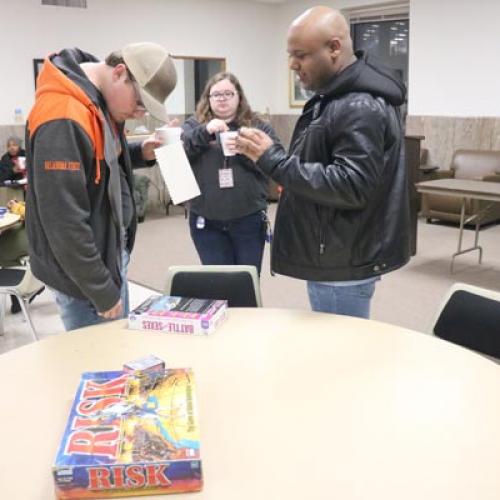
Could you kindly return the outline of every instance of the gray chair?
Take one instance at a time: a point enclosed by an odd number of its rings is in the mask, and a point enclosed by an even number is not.
[[[259,279],[255,266],[239,265],[192,265],[190,266],[172,266],[168,269],[166,286],[164,291],[167,295],[198,298],[228,300],[228,307],[262,307]]]
[[[31,272],[28,264],[24,267],[20,268],[0,268],[0,291],[1,299],[0,308],[0,334],[3,334],[3,324],[5,309],[5,298],[10,295],[16,296],[19,301],[22,312],[35,341],[38,340],[36,332],[29,313],[29,305],[30,299],[38,293],[44,288],[44,284],[35,278]]]
[[[500,292],[490,290],[462,283],[456,283],[450,287],[437,312],[432,328],[432,333],[438,337],[494,358],[500,359]]]

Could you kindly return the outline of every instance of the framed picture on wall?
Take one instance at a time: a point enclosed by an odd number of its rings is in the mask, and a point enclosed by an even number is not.
[[[35,88],[36,90],[36,86],[37,78],[42,67],[44,60],[45,59],[33,59],[34,78]]]
[[[289,69],[289,103],[290,107],[295,108],[302,108],[307,100],[314,95],[314,91],[305,90],[300,83],[297,75],[293,70]]]

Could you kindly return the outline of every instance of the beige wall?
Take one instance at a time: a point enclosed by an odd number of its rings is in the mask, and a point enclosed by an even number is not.
[[[488,117],[479,118],[475,117],[423,116],[408,116],[406,130],[408,135],[422,135],[426,137],[422,142],[422,147],[427,148],[429,152],[428,164],[438,166],[443,169],[448,169],[454,151],[460,149],[500,150],[500,118]]]

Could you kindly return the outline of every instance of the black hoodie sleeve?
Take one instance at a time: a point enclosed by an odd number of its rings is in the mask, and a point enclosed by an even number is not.
[[[143,156],[142,149],[142,141],[138,141],[132,142],[127,143],[132,167],[133,169],[137,169],[154,166],[155,162],[146,161]]]
[[[215,136],[209,133],[206,128],[206,124],[201,124],[193,118],[189,118],[182,126],[183,132],[181,138],[183,142],[186,155],[191,163],[195,160],[209,149],[211,141],[215,140]]]
[[[321,136],[320,143],[324,151],[323,156],[329,156],[329,162],[302,161],[298,155],[288,156],[280,145],[274,145],[265,152],[256,164],[286,189],[290,190],[316,203],[341,209],[363,209],[378,188],[381,181],[384,162],[384,138],[386,122],[385,104],[367,94],[358,94],[342,103],[334,102],[329,105],[330,110],[324,110],[329,114],[323,128],[310,127],[309,133]]]
[[[12,169],[6,165],[0,164],[0,183],[2,183],[6,181],[6,180],[10,180],[12,176]]]

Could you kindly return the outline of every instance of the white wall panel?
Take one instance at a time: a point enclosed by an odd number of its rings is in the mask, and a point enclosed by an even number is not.
[[[241,80],[252,106],[257,110],[280,114],[299,113],[288,106],[288,74],[286,44],[286,31],[291,21],[304,10],[317,2],[295,2],[277,5],[252,2],[223,0],[88,0],[88,9],[41,6],[40,0],[0,0],[0,9],[4,14],[0,39],[0,61],[2,70],[0,81],[0,124],[13,123],[15,108],[22,107],[25,117],[33,102],[34,96],[32,60],[64,47],[77,46],[102,58],[109,52],[130,42],[146,40],[160,43],[177,55],[226,57],[228,66]],[[500,47],[500,0],[484,0],[474,3],[451,0],[410,0],[410,81],[409,110],[410,114],[457,116],[500,116],[500,100],[497,95],[500,78],[500,64],[498,54]],[[334,3],[338,9],[376,3],[380,0],[342,0]]]
[[[412,0],[410,12],[410,80],[409,113],[414,115],[469,116],[500,116],[500,100],[499,96],[500,78],[500,0],[482,0],[475,2],[465,2],[453,0]]]
[[[76,46],[101,58],[105,57],[109,52],[131,42],[140,41],[153,41],[163,45],[174,54],[197,56],[226,57],[229,70],[234,72],[241,80],[252,106],[260,112],[271,106],[272,95],[268,91],[268,74],[274,74],[275,70],[272,63],[276,46],[274,25],[279,6],[267,4],[218,0],[88,0],[88,9],[41,6],[40,0],[0,0],[0,11],[5,14],[0,32],[0,61],[2,69],[0,81],[0,124],[13,123],[15,107],[21,107],[26,115],[34,100],[34,90],[32,60],[66,47]]]

